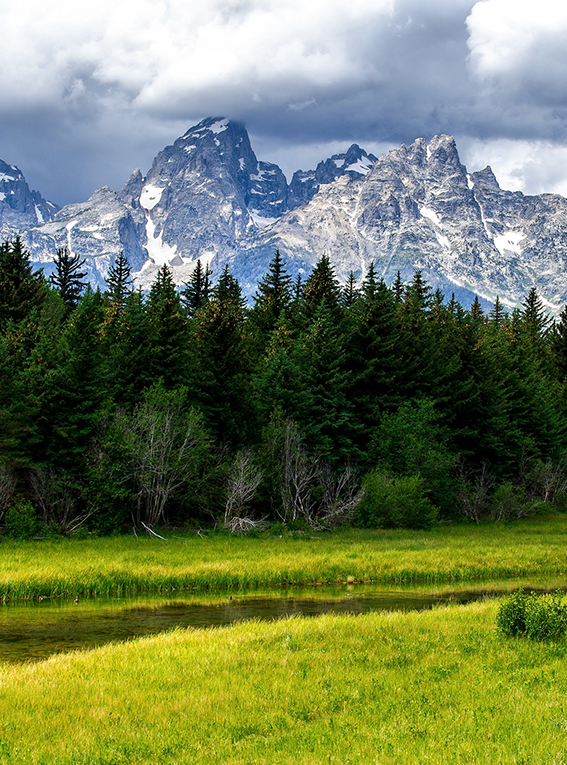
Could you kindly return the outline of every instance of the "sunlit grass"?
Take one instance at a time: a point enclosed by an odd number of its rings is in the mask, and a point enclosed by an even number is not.
[[[505,525],[467,526],[440,526],[429,532],[344,530],[330,534],[314,534],[297,537],[234,538],[216,534],[204,539],[192,534],[172,536],[166,540],[128,536],[95,539],[30,542],[3,541],[0,545],[0,598],[29,598],[37,596],[88,594],[124,594],[139,591],[162,591],[197,588],[231,588],[352,581],[394,583],[445,582],[567,573],[567,516],[532,519]]]
[[[37,665],[5,667],[0,671],[0,762],[63,765],[86,763],[90,765],[213,763],[404,763],[562,763],[567,762],[567,646],[504,638],[494,630],[497,603],[491,601],[418,613],[368,614],[360,617],[331,616],[266,623],[253,622],[211,631],[182,631],[80,653],[58,656]]]

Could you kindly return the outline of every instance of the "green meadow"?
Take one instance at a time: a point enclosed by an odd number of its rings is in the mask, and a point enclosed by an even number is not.
[[[229,763],[233,765],[354,763],[384,765],[434,763],[567,765],[567,639],[548,644],[503,636],[495,630],[498,600],[486,600],[462,606],[449,605],[426,611],[331,615],[266,622],[252,621],[213,629],[177,629],[158,635],[54,656],[38,663],[0,664],[0,763],[40,765],[167,765]],[[510,587],[523,577],[559,576],[567,571],[567,518],[559,516],[491,526],[440,526],[429,532],[345,530],[337,533],[291,537],[233,538],[222,536],[171,535],[165,540],[129,537],[31,542],[1,542],[1,592],[5,599],[138,592],[149,605],[154,593],[191,587],[190,599],[214,603],[224,596],[214,588],[282,593],[281,583],[309,585],[322,584],[353,581],[414,584],[419,591],[438,581],[440,590],[459,589],[474,580]]]
[[[143,591],[161,592],[182,589],[271,587],[286,584],[318,584],[354,581],[392,583],[455,582],[567,573],[567,515],[529,519],[508,524],[464,525],[440,525],[430,531],[384,530],[375,531],[350,529],[327,533],[252,538],[213,534],[204,538],[194,534],[172,534],[165,540],[127,536],[102,538],[31,541],[1,541],[0,598],[5,600],[57,596],[125,594]]]
[[[528,763],[558,765],[567,761],[567,645],[537,643],[503,637],[495,631],[496,601],[486,601],[459,607],[451,606],[418,613],[377,613],[360,616],[325,616],[315,619],[291,619],[269,623],[252,622],[214,630],[177,630],[163,635],[55,657],[40,663],[2,668],[0,678],[0,762],[41,765],[89,765],[223,763],[243,765],[281,763]]]

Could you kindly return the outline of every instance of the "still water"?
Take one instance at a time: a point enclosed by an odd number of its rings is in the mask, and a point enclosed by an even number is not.
[[[0,662],[40,661],[53,654],[77,649],[93,647],[166,631],[175,628],[211,628],[251,619],[273,620],[297,615],[314,616],[330,612],[358,614],[371,611],[420,610],[446,603],[464,603],[505,593],[522,586],[528,590],[567,590],[567,578],[533,579],[470,585],[402,588],[371,585],[352,585],[255,591],[236,591],[211,595],[184,592],[177,594],[136,596],[129,598],[93,598],[74,601],[56,599],[0,605]]]

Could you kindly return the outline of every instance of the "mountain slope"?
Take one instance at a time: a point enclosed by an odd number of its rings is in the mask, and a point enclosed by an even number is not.
[[[341,281],[352,271],[362,278],[373,260],[378,273],[391,283],[398,270],[407,281],[419,267],[429,282],[467,302],[476,294],[491,302],[498,295],[506,306],[519,305],[533,285],[554,312],[567,302],[567,200],[557,195],[530,196],[501,190],[490,168],[469,175],[460,161],[454,138],[436,135],[428,144],[424,138],[375,158],[356,145],[320,163],[314,171],[296,171],[289,185],[279,166],[257,160],[244,126],[223,118],[208,118],[189,130],[157,155],[146,177],[137,169],[119,192],[100,188],[87,202],[67,206],[47,219],[49,210],[39,206],[32,221],[30,200],[19,203],[28,218],[18,225],[35,263],[49,265],[58,247],[64,246],[86,258],[91,281],[102,284],[110,263],[121,249],[128,256],[139,285],[148,289],[161,265],[168,263],[179,285],[188,279],[198,259],[209,262],[217,274],[228,261],[249,296],[253,294],[258,279],[264,275],[276,249],[282,252],[292,273],[307,273],[323,253],[330,256]]]
[[[0,236],[2,241],[14,237],[27,227],[50,220],[59,209],[57,205],[44,199],[38,191],[31,191],[21,171],[16,167],[0,160]]]
[[[508,307],[519,304],[532,286],[536,287],[551,309],[558,310],[567,300],[567,277],[564,266],[567,255],[567,200],[557,195],[526,196],[501,190],[490,168],[470,176],[460,162],[454,139],[448,136],[435,136],[429,144],[422,139],[381,156],[362,179],[343,177],[322,187],[307,204],[285,215],[272,226],[246,242],[243,252],[232,261],[236,275],[249,286],[257,279],[262,264],[277,247],[295,272],[312,267],[323,252],[329,255],[341,280],[345,280],[352,269],[356,275],[363,276],[372,260],[379,274],[391,283],[399,269],[403,278],[409,279],[416,268],[421,268],[430,283],[467,300],[477,294],[492,302],[498,294]]]

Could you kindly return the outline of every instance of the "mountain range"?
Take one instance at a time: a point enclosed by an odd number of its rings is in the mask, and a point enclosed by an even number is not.
[[[28,187],[20,170],[0,161],[0,235],[3,240],[21,234],[35,264],[50,272],[55,251],[63,246],[85,258],[90,281],[101,285],[115,256],[123,249],[131,264],[137,284],[148,289],[161,265],[168,264],[178,285],[187,281],[199,258],[218,273],[227,261],[248,296],[253,294],[259,277],[263,276],[277,248],[282,254],[292,275],[308,273],[323,253],[329,256],[339,279],[344,282],[351,271],[361,279],[373,260],[377,271],[390,284],[398,270],[406,281],[420,268],[428,282],[468,304],[476,293],[488,304],[498,296],[507,307],[519,305],[533,286],[551,312],[557,312],[567,301],[567,199],[555,194],[526,195],[501,189],[490,167],[470,174],[460,161],[454,138],[444,135],[433,137],[429,143],[422,138],[376,158],[354,143],[348,150],[319,163],[315,170],[295,172],[289,183],[278,165],[257,160],[244,125],[224,118],[207,118],[158,153],[146,176],[137,168],[119,192],[103,186],[86,201],[59,208]]]

